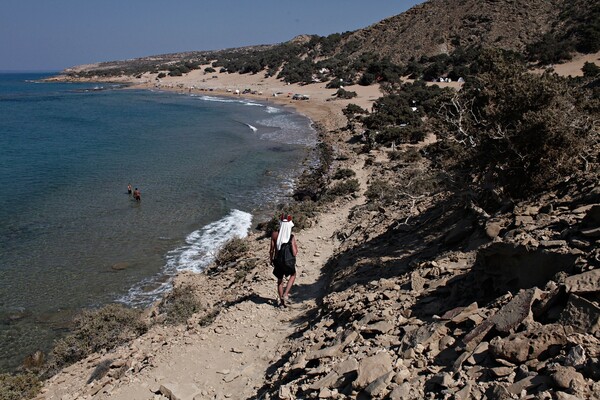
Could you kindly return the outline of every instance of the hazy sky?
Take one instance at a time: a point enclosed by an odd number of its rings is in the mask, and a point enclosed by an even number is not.
[[[301,33],[326,35],[365,27],[385,18],[402,12],[424,0],[161,0],[2,0],[0,11],[0,70],[36,70],[53,71],[80,64],[124,59],[182,51],[209,50],[258,44],[268,44],[286,41]]]

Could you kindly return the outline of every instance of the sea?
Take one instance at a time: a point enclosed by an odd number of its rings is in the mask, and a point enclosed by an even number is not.
[[[0,371],[10,371],[21,364],[25,356],[38,350],[49,351],[54,341],[68,331],[71,318],[82,310],[117,302],[133,307],[146,307],[170,290],[173,276],[181,271],[202,272],[213,259],[220,246],[232,237],[246,235],[270,212],[269,205],[277,204],[290,195],[296,177],[313,162],[316,135],[308,119],[287,109],[264,102],[214,96],[211,92],[183,93],[131,89],[108,83],[48,83],[40,81],[51,74],[0,73]],[[127,191],[128,183],[141,191],[141,201],[137,203]]]

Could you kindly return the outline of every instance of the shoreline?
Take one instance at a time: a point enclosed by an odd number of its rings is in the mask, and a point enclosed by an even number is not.
[[[264,222],[262,216],[270,214],[270,210],[275,210],[274,206],[278,203],[290,198],[291,193],[287,194],[289,190],[286,186],[285,190],[282,185],[286,183],[287,180],[278,183],[281,190],[281,195],[274,204],[262,204],[257,208],[248,211],[254,216],[253,221],[247,232],[248,237],[252,235],[256,232],[257,224]],[[294,186],[289,185],[293,189],[299,176],[306,170],[310,168],[311,161],[315,159],[316,146],[306,146],[306,154],[294,168],[294,174],[290,174]],[[276,104],[278,107],[284,108],[288,111],[292,111],[307,118],[306,123],[310,125],[316,140],[318,141],[320,135],[319,130],[315,128],[315,122],[305,114],[298,113],[295,108],[289,109],[286,104]],[[122,82],[110,82],[123,86],[114,90],[128,89],[147,90],[151,88],[139,87]],[[230,97],[225,93],[210,92],[210,95],[217,97]],[[151,308],[156,302],[160,302],[162,298],[166,295],[162,293],[161,298],[143,307],[146,309]],[[266,104],[265,100],[261,98],[253,98],[244,96],[239,99],[257,100]],[[181,274],[186,272],[177,272],[171,279],[176,279],[177,275]],[[128,296],[126,290],[121,297]],[[117,303],[118,297],[112,300]],[[177,92],[182,93],[181,91],[172,90],[172,92]],[[276,103],[271,102],[267,102],[271,105]],[[96,82],[100,85],[104,82]],[[239,98],[236,96],[230,96],[233,98]],[[165,274],[166,278],[170,274]],[[162,90],[169,91],[163,88]]]
[[[203,375],[196,378],[186,377],[211,393],[254,393],[253,384],[247,385],[241,380],[222,380],[224,371],[246,367],[249,382],[260,382],[271,360],[277,359],[277,348],[291,344],[285,339],[294,332],[294,327],[285,323],[286,313],[276,306],[275,280],[267,259],[269,245],[264,233],[251,228],[245,240],[251,248],[240,262],[243,266],[206,268],[203,273],[178,272],[173,279],[174,288],[192,284],[201,300],[203,309],[189,320],[186,327],[154,324],[148,333],[133,340],[132,344],[119,347],[103,355],[95,353],[80,361],[65,368],[45,382],[40,398],[59,398],[70,393],[77,397],[89,393],[105,393],[110,386],[113,395],[121,399],[143,398],[141,393],[147,393],[151,382],[161,380],[180,368],[179,374],[191,373],[201,366]],[[351,208],[363,201],[360,197],[324,208],[308,229],[296,232],[302,253],[299,259],[298,285],[292,295],[298,295],[308,289],[311,294],[302,307],[316,307],[316,300],[324,285],[321,268],[333,253],[335,248],[334,232],[340,221],[345,221]],[[339,132],[347,123],[342,110],[348,103],[369,102],[369,98],[364,96],[350,100],[320,101],[315,98],[298,102],[287,97],[271,97],[245,94],[237,96],[227,90],[198,91],[194,92],[213,96],[263,101],[282,107],[289,107],[309,119],[318,139],[337,148],[342,154],[346,148],[348,136]],[[126,366],[136,374],[135,381],[114,379],[108,376],[91,386],[86,385],[91,371],[97,363],[108,359]],[[162,371],[163,360],[174,352],[187,359],[168,371]],[[333,165],[360,168],[365,158],[350,152],[350,160],[336,161]],[[159,300],[144,310],[150,320],[158,316]],[[125,89],[166,89],[132,84]],[[367,184],[366,175],[358,170],[364,191]],[[335,90],[328,88],[321,99],[328,99]],[[221,354],[222,350],[242,345],[238,350]],[[192,353],[189,346],[199,349],[197,355],[188,360]],[[186,94],[191,92],[175,88],[167,88],[174,92]],[[244,267],[245,259],[255,266],[248,270]],[[246,316],[229,320],[239,312]],[[295,307],[291,311],[298,314],[302,310]],[[288,85],[300,90],[306,88],[296,85]],[[256,320],[244,326],[243,320]],[[243,355],[244,361],[239,362],[238,355]],[[156,347],[157,341],[165,352]],[[371,92],[379,88],[367,87]],[[202,322],[208,318],[210,322],[206,325]],[[275,327],[285,324],[285,329]],[[258,343],[250,345],[246,340]],[[220,333],[227,327],[226,334]]]

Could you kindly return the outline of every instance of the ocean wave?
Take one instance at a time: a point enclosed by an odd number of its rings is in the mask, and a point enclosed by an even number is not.
[[[247,100],[243,99],[231,99],[204,95],[200,96],[192,95],[192,96],[204,101],[218,102],[227,103],[236,103],[245,105],[250,106],[254,106],[265,107],[265,105]]]
[[[178,272],[189,271],[197,273],[202,271],[213,262],[218,251],[226,242],[235,237],[246,237],[252,222],[252,214],[234,209],[229,214],[217,221],[211,223],[198,230],[191,233],[186,237],[186,244],[168,253],[166,264],[159,275],[145,279],[130,289],[129,293],[116,301],[135,306],[142,306],[150,304],[161,297],[172,288],[172,279]]]
[[[273,114],[281,112],[281,109],[275,107],[269,106],[266,107],[266,112],[270,114]]]
[[[300,123],[297,119],[292,118],[288,115],[280,114],[282,115],[274,115],[262,120],[256,122],[264,127],[274,128],[262,134],[259,138],[266,140],[271,140],[291,144],[296,144],[311,147],[317,144],[317,140],[316,133],[312,127],[304,123]]]
[[[247,125],[253,132],[257,132],[258,129],[255,127],[249,124],[245,123],[245,125]]]

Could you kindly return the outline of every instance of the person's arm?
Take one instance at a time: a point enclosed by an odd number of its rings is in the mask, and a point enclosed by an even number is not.
[[[273,232],[271,238],[269,253],[269,261],[272,265],[273,262],[274,254],[276,247],[276,242],[278,234],[278,232]]]
[[[292,241],[291,246],[292,244],[292,252],[295,258],[297,256],[298,250],[297,244],[296,241],[295,236],[292,236]]]

